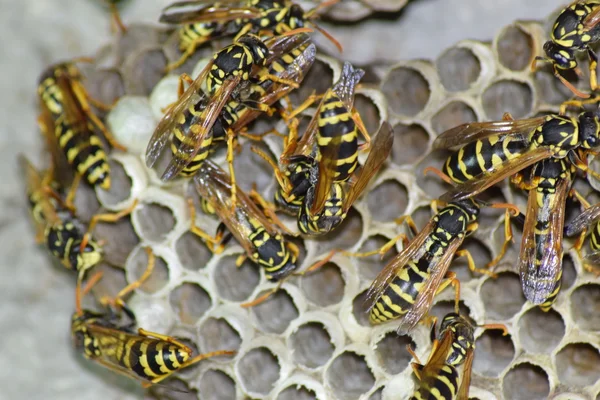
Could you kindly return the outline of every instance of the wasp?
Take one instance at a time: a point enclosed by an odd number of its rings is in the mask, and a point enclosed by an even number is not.
[[[477,268],[468,250],[459,248],[465,239],[477,229],[480,209],[486,203],[473,199],[467,199],[449,203],[435,214],[422,230],[407,244],[403,250],[386,265],[371,285],[367,293],[367,302],[370,313],[369,317],[372,324],[377,324],[400,318],[399,332],[407,332],[413,329],[431,307],[435,295],[439,293],[451,284],[455,289],[457,302],[460,294],[460,284],[453,272],[447,272],[453,257],[463,256],[467,258],[469,268],[473,271],[494,276],[489,270]],[[509,227],[509,210],[513,210],[513,215],[518,214],[518,210],[511,204],[495,204],[490,207],[506,209],[506,223]],[[488,266],[496,264],[502,257],[512,236],[507,236],[502,251]],[[415,233],[416,228],[409,216],[403,218]],[[437,202],[432,205],[437,209]]]
[[[410,400],[420,400],[430,399],[441,400],[468,400],[468,395],[475,347],[474,326],[464,317],[458,313],[458,306],[455,311],[446,315],[442,320],[439,333],[436,333],[436,321],[433,322],[431,330],[432,349],[427,363],[422,364],[412,349],[408,345],[407,349],[417,362],[410,364],[418,380],[418,385]],[[480,326],[485,329],[502,329],[504,336],[508,334],[506,327],[501,324],[487,324]],[[463,365],[459,387],[459,375],[458,368]]]
[[[262,35],[280,35],[289,31],[304,27],[309,25],[323,34],[342,52],[341,45],[328,33],[314,22],[320,10],[335,4],[340,0],[326,1],[306,13],[299,5],[287,0],[228,0],[215,2],[204,0],[178,2],[166,7],[160,17],[160,22],[183,25],[179,31],[179,41],[180,49],[183,53],[180,59],[167,67],[167,72],[180,66],[194,53],[197,48],[205,43],[218,38],[235,35],[234,42],[245,34],[250,33]]]
[[[90,185],[110,189],[110,170],[105,149],[101,139],[96,133],[96,128],[101,132],[113,148],[127,150],[117,142],[98,117],[90,110],[90,103],[100,108],[109,107],[91,98],[86,91],[82,82],[82,74],[75,64],[71,62],[66,62],[52,65],[41,76],[38,86],[38,94],[41,100],[42,111],[38,119],[39,126],[51,145],[51,149],[60,148],[64,154],[68,163],[77,171],[77,178],[83,176]]]
[[[533,71],[538,60],[546,61],[552,64],[555,76],[577,96],[586,98],[590,96],[579,91],[560,74],[560,70],[574,70],[578,71],[577,66],[576,53],[586,51],[590,61],[590,83],[592,92],[598,89],[596,69],[598,61],[596,54],[589,46],[600,39],[600,0],[578,0],[566,7],[558,16],[551,31],[551,39],[544,44],[544,50],[546,57],[537,56],[534,60],[532,66]]]
[[[437,174],[449,183],[457,185],[439,198],[445,201],[459,200],[478,194],[507,177],[515,175],[512,182],[523,181],[519,173],[526,168],[549,158],[561,159],[566,157],[577,169],[596,175],[593,171],[589,170],[586,162],[587,154],[595,154],[600,143],[600,115],[597,111],[581,113],[576,117],[554,115],[518,120],[514,120],[507,114],[502,121],[466,123],[442,133],[433,143],[436,149],[463,146],[448,157],[441,172],[432,167],[425,169]]]
[[[93,276],[83,290],[77,289],[76,302],[76,310],[72,317],[71,326],[71,335],[75,349],[83,354],[85,358],[93,361],[113,371],[137,380],[145,387],[157,384],[170,376],[175,372],[210,357],[236,354],[231,351],[218,351],[194,356],[191,349],[173,337],[148,331],[141,328],[135,329],[136,323],[135,316],[122,300],[124,296],[140,286],[151,274],[155,263],[155,257],[151,249],[145,248],[148,255],[148,266],[140,279],[126,286],[109,302],[118,307],[118,313],[110,306],[107,312],[98,312],[82,309],[81,300],[85,294],[97,280]],[[130,319],[126,324],[122,322],[123,318],[121,311]]]
[[[574,247],[583,261],[583,265],[585,269],[598,275],[600,272],[594,267],[600,264],[600,203],[595,205],[591,206],[586,202],[582,203],[587,207],[584,211],[568,224],[565,230],[565,234],[570,237],[579,234],[579,237]],[[584,256],[580,253],[587,235],[589,246],[589,253]]]

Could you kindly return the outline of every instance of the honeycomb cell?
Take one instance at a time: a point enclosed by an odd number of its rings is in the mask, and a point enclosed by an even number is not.
[[[263,302],[250,308],[257,323],[258,328],[265,332],[281,334],[285,331],[291,322],[299,316],[299,312],[291,296],[284,289],[280,289]],[[259,296],[263,294],[262,292]]]
[[[446,50],[436,61],[436,67],[442,84],[449,92],[455,92],[468,90],[473,83],[477,81],[481,73],[481,63],[479,59],[469,48],[463,47],[453,47]]]
[[[369,398],[369,400],[382,400],[383,392],[384,387],[383,386],[379,388],[374,392],[373,392]]]
[[[412,358],[412,356],[406,351],[406,347],[410,345],[414,350],[416,346],[409,336],[399,335],[394,331],[393,331],[386,334],[376,345],[376,353],[378,361],[385,371],[390,374],[393,375],[401,373],[409,364]]]
[[[322,267],[303,276],[301,282],[301,288],[307,299],[312,303],[322,307],[326,307],[340,302],[343,298],[345,287],[345,282],[340,269],[336,264],[329,262]]]
[[[429,136],[426,130],[421,125],[417,124],[406,125],[402,124],[398,124],[393,127],[394,131],[394,141],[391,155],[391,159],[395,164],[400,165],[412,164],[427,153],[429,142]]]
[[[393,180],[386,180],[370,191],[367,198],[368,207],[372,217],[375,221],[388,222],[393,220],[403,215],[408,204],[408,193],[405,186]]]
[[[140,97],[126,96],[119,99],[117,103],[112,109],[107,118],[107,124],[116,140],[121,144],[126,146],[129,154],[144,154],[149,140],[156,126],[156,121],[151,108],[150,103],[146,97]],[[162,157],[166,160],[168,157]]]
[[[129,57],[123,68],[124,73],[127,77],[126,88],[128,95],[148,96],[156,85],[165,75],[165,68],[167,64],[167,59],[161,49],[149,49],[137,53],[133,57]]]
[[[211,318],[206,319],[198,329],[199,337],[199,344],[204,352],[209,352],[223,350],[237,351],[240,347],[242,342],[242,339],[239,332],[234,328],[223,318]]]
[[[374,280],[378,274],[397,253],[396,248],[392,248],[386,252],[383,258],[378,254],[367,257],[362,257],[357,260],[359,267],[359,272],[362,277],[369,280]],[[368,238],[359,249],[359,252],[364,253],[376,250],[380,248],[390,240],[383,235],[377,235]]]
[[[196,235],[188,231],[177,239],[175,246],[181,265],[186,269],[192,271],[196,271],[203,270],[213,255],[204,242]]]
[[[221,297],[228,300],[238,302],[248,299],[255,289],[260,280],[260,272],[258,266],[246,259],[239,268],[236,265],[237,256],[227,256],[220,259],[214,271],[214,281],[218,292]]]
[[[345,351],[334,359],[328,368],[325,377],[329,387],[331,387],[338,399],[344,400],[355,399],[370,390],[375,383],[375,379],[370,369],[363,356],[351,351]]]
[[[96,240],[104,243],[102,247],[104,254],[104,260],[110,264],[123,267],[126,264],[127,258],[133,249],[138,245],[140,241],[133,227],[129,217],[126,217],[112,223],[99,223],[94,230],[93,235]]]
[[[101,263],[93,268],[93,273],[102,273],[102,278],[93,287],[91,292],[93,293],[95,299],[101,299],[104,297],[114,298],[122,288],[126,286],[127,282],[124,270],[122,269],[111,266],[105,263]],[[82,299],[84,308],[89,307],[93,304],[91,296],[87,296]]]
[[[125,88],[123,79],[121,75],[117,70],[111,69],[94,69],[85,75],[85,85],[86,89],[92,98],[101,102],[107,105],[111,105],[116,100],[125,94]],[[102,110],[95,110],[101,112],[98,114],[102,115]]]
[[[515,366],[507,373],[503,381],[503,391],[505,399],[518,400],[544,400],[548,398],[550,388],[549,385],[548,374],[540,367],[536,365],[528,363],[523,363]]]
[[[501,274],[495,279],[489,278],[482,284],[480,296],[487,312],[487,318],[501,320],[510,318],[519,311],[525,302],[525,298],[523,294],[519,278],[517,274],[506,272]]]
[[[311,400],[317,398],[316,394],[311,390],[303,386],[293,385],[288,387],[281,391],[277,397],[277,400]]]
[[[272,390],[275,383],[279,379],[280,373],[280,366],[277,358],[267,347],[259,347],[251,350],[242,356],[238,362],[237,369],[240,380],[245,388],[250,392],[262,395],[266,395]]]
[[[488,246],[476,239],[472,238],[468,238],[460,248],[469,251],[474,261],[476,268],[480,268],[484,270],[487,263],[489,263],[492,259]],[[455,257],[452,263],[452,269],[456,274],[458,279],[465,282],[474,277],[478,277],[482,275],[477,271],[473,272],[468,267],[467,258],[463,256],[459,257]]]
[[[294,104],[300,104],[314,92],[321,94],[328,90],[331,86],[333,81],[333,71],[330,65],[326,62],[318,58],[317,58],[303,81],[303,83],[299,89],[292,92],[290,96]]]
[[[527,32],[515,25],[511,25],[504,28],[498,36],[496,40],[496,53],[501,64],[507,68],[516,71],[522,71],[530,66],[534,56],[535,52],[534,48],[535,44],[534,38]]]
[[[363,225],[363,221],[361,215],[353,208],[351,208],[345,220],[331,233],[319,239],[317,252],[323,254],[331,250],[338,249],[345,249],[350,248],[356,244],[362,235]]]
[[[169,269],[165,260],[161,257],[155,254],[155,264],[152,272],[150,276],[139,288],[144,292],[150,294],[157,292],[167,285],[169,278]],[[142,249],[138,248],[134,252],[128,259],[127,264],[128,280],[131,282],[139,279],[146,270],[148,263],[148,257],[146,252]]]
[[[571,295],[571,300],[570,305],[572,318],[580,329],[591,331],[600,331],[600,312],[598,312],[600,308],[600,285],[594,284],[586,284],[575,289]]]
[[[587,343],[573,343],[566,346],[557,353],[556,358],[556,366],[558,375],[560,382],[570,386],[583,387],[596,384],[600,376],[600,353],[598,349]]]
[[[167,206],[152,202],[154,203],[141,203],[134,211],[134,216],[138,222],[139,234],[144,238],[151,241],[160,242],[174,229],[176,221],[172,210]]]
[[[477,121],[477,116],[472,107],[462,101],[452,101],[439,110],[431,119],[432,128],[438,135],[447,130],[455,127],[464,123]]]
[[[318,322],[309,322],[300,326],[294,331],[290,337],[290,345],[294,361],[300,365],[313,369],[318,368],[326,364],[332,356],[335,349],[330,335],[324,325]]]
[[[167,385],[152,385],[148,390],[148,396],[144,397],[144,400],[154,399],[175,400],[198,400],[199,392],[195,389],[190,388],[184,380],[174,378],[170,378]],[[203,395],[201,399],[205,399]]]
[[[565,333],[565,325],[561,315],[552,310],[545,312],[538,307],[534,307],[529,310],[523,315],[519,321],[518,328],[519,335],[522,346],[531,353],[549,354],[561,341]]]
[[[360,116],[369,134],[374,134],[378,130],[380,123],[381,116],[378,108],[376,104],[368,97],[364,95],[360,94],[355,94],[354,105]]]
[[[416,178],[416,182],[420,189],[424,191],[431,200],[437,198],[450,189],[450,186],[434,174],[428,173],[427,176],[424,172],[425,168],[432,166],[439,169],[445,162],[449,155],[449,153],[445,151],[434,151],[427,154],[427,157],[422,160],[416,165],[414,174]]]
[[[385,80],[382,84],[381,89],[388,100],[389,107],[394,113],[405,116],[410,117],[417,115],[424,109],[428,102],[431,95],[431,90],[429,82],[425,78],[420,71],[412,67],[406,66],[399,66],[390,70]]]
[[[488,120],[501,120],[504,113],[508,112],[516,119],[522,118],[531,113],[533,105],[533,94],[530,86],[522,82],[511,80],[501,80],[496,82],[485,90],[482,96],[482,104]]]
[[[241,151],[235,153],[234,164],[234,168],[236,175],[236,180],[239,187],[247,193],[255,186],[258,193],[265,193],[266,188],[272,183],[273,175],[273,171],[270,165],[261,157],[252,151],[251,146],[242,146]],[[252,143],[252,146],[257,148],[269,154],[266,145],[259,143]]]
[[[169,296],[169,301],[173,310],[178,316],[180,321],[185,324],[193,325],[209,310],[212,305],[212,300],[209,294],[199,285],[195,283],[185,282],[174,289]]]
[[[369,305],[367,302],[367,290],[366,290],[354,297],[352,305],[353,315],[358,323],[362,326],[368,327],[371,326],[369,320],[369,313],[368,311]]]
[[[109,159],[111,186],[109,190],[98,189],[98,198],[102,204],[104,206],[112,209],[129,198],[131,194],[132,183],[131,178],[126,172],[121,162],[111,159],[110,161]]]
[[[562,273],[561,282],[562,286],[561,290],[564,291],[570,288],[575,282],[577,278],[577,272],[573,260],[571,256],[567,254],[563,255],[562,269]]]
[[[223,371],[216,369],[209,369],[203,373],[199,381],[199,391],[201,400],[228,400],[236,397],[236,384],[233,378]]]
[[[120,60],[125,60],[129,56],[136,53],[142,47],[150,47],[158,45],[166,40],[165,31],[156,28],[155,26],[139,24],[128,24],[127,30],[124,34],[119,36],[117,46]]]
[[[534,84],[539,97],[541,99],[548,104],[557,105],[567,100],[571,97],[571,93],[569,89],[558,80],[550,70],[541,69],[536,71]]]
[[[485,331],[476,341],[476,345],[474,359],[474,370],[481,375],[492,377],[500,377],[505,368],[509,366],[515,355],[515,347],[510,335],[503,336],[502,331],[495,329],[490,329]]]
[[[446,315],[450,313],[455,312],[455,304],[453,296],[451,300],[446,300],[438,301],[434,304],[429,313],[430,316],[436,317],[438,322],[441,322]],[[468,317],[470,314],[470,309],[466,306],[462,300],[459,303],[459,313],[463,316],[467,318],[470,322],[474,324],[474,322]],[[435,329],[439,329],[439,325]]]

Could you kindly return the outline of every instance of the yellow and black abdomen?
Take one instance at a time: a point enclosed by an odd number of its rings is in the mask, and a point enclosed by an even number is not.
[[[120,365],[132,371],[143,379],[151,381],[162,378],[181,368],[191,355],[183,348],[162,340],[132,336],[125,343],[122,349],[116,353]]]
[[[453,366],[445,364],[439,369],[437,377],[426,384],[422,383],[412,396],[410,400],[452,400],[456,398],[458,387],[458,372]]]
[[[198,22],[200,23],[186,24],[179,29],[179,42],[180,50],[184,51],[193,46],[198,46],[224,34],[224,30],[223,25],[215,22]]]
[[[279,234],[271,235],[258,221],[251,219],[249,221],[253,229],[249,237],[254,249],[251,255],[251,260],[264,269],[266,278],[271,281],[278,281],[287,276],[296,269],[296,257],[287,247],[284,241],[283,236]]]

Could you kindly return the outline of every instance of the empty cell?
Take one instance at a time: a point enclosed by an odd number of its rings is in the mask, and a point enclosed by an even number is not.
[[[301,282],[301,287],[308,300],[312,303],[322,307],[324,307],[339,303],[342,299],[344,294],[345,284],[340,268],[336,264],[329,262],[320,268],[303,276]]]
[[[383,386],[379,388],[374,392],[373,392],[369,398],[369,400],[382,400],[382,395],[384,387]]]
[[[104,207],[113,208],[120,203],[128,199],[131,195],[132,179],[126,172],[122,164],[118,161],[111,159],[109,161],[111,186],[109,190],[98,189],[98,197]]]
[[[503,391],[505,399],[518,400],[546,400],[550,391],[548,376],[546,372],[540,367],[536,365],[528,363],[522,363],[512,368],[505,376],[503,382]]]
[[[124,266],[131,251],[139,244],[140,240],[135,231],[129,217],[124,217],[115,222],[107,223],[99,223],[94,230],[93,235],[96,240],[104,243],[102,247],[105,261],[116,266]]]
[[[225,400],[234,399],[236,396],[236,385],[234,379],[224,372],[216,369],[210,369],[203,373],[199,383],[200,400]]]
[[[282,391],[281,391],[277,397],[277,400],[312,400],[317,398],[315,393],[311,390],[303,386],[291,385],[286,388]]]
[[[411,361],[412,357],[406,350],[406,348],[409,344],[414,350],[416,346],[409,336],[399,335],[394,331],[386,334],[376,345],[376,352],[378,361],[386,372],[392,375],[398,374],[404,370]]]
[[[407,188],[397,181],[391,180],[386,180],[369,192],[367,199],[368,207],[372,217],[376,221],[389,222],[403,215],[409,202]]]
[[[151,294],[156,292],[165,287],[169,280],[169,268],[165,261],[160,257],[155,255],[155,264],[151,274],[140,287],[143,292]],[[128,276],[132,280],[138,280],[146,270],[148,263],[147,253],[142,249],[138,249],[133,258],[129,260],[127,264]]]
[[[139,226],[140,232],[138,232],[142,238],[152,241],[160,241],[164,239],[168,233],[172,231],[175,225],[175,218],[171,209],[166,206],[156,203],[141,203],[134,211]]]
[[[479,240],[472,238],[468,238],[460,248],[469,251],[474,261],[476,267],[485,270],[485,265],[492,260],[491,253],[487,246]],[[478,272],[473,272],[469,269],[467,259],[467,258],[463,256],[461,257],[455,257],[452,263],[452,271],[456,273],[458,279],[462,282],[467,282],[472,279],[481,277],[483,275]]]
[[[154,26],[147,24],[131,24],[127,26],[127,30],[123,35],[119,35],[118,42],[116,47],[119,51],[119,59],[123,59],[139,50],[142,47],[158,45],[166,39],[165,32],[158,29]]]
[[[386,252],[383,258],[378,254],[367,257],[362,257],[355,259],[359,267],[359,272],[362,277],[371,280],[375,279],[378,274],[397,253],[395,247],[393,247]],[[378,250],[390,240],[382,235],[377,235],[368,238],[362,245],[359,250],[359,252],[368,252]]]
[[[103,262],[94,267],[91,273],[88,273],[88,277],[96,273],[102,273],[102,278],[93,287],[91,291],[96,299],[101,299],[104,297],[114,298],[127,284],[124,270],[107,264]],[[90,295],[82,299],[84,308],[87,307],[88,301],[92,304]]]
[[[116,100],[125,95],[125,88],[123,79],[121,75],[117,70],[100,68],[98,69],[91,69],[88,74],[86,70],[84,83],[87,90],[91,97],[107,105],[111,105]],[[96,112],[102,116],[105,111],[94,107],[94,112]]]
[[[436,61],[436,67],[442,84],[448,91],[455,92],[467,90],[479,77],[481,73],[481,63],[477,56],[469,49],[464,47],[452,47],[445,51]]]
[[[167,62],[166,57],[161,49],[150,49],[139,52],[132,57],[130,57],[124,67],[124,72],[127,78],[126,82],[127,92],[131,95],[148,96],[159,81],[164,77],[164,73]]]
[[[379,110],[377,106],[370,98],[366,96],[361,94],[356,94],[354,102],[354,106],[358,112],[369,134],[372,135],[376,133],[379,127],[381,118]],[[359,140],[363,140],[361,136]]]
[[[421,73],[420,71],[410,67],[401,66],[391,70],[381,86],[381,90],[385,95],[391,110],[397,114],[410,117],[414,116],[421,112],[427,104],[431,95],[431,89],[429,83]]]
[[[600,285],[594,284],[586,284],[575,289],[571,295],[571,313],[572,317],[580,329],[592,331],[600,331]]]
[[[332,356],[335,349],[331,341],[331,337],[323,324],[318,322],[310,322],[299,326],[290,336],[290,345],[293,356],[295,362],[308,368],[317,368],[326,364]]]
[[[199,394],[197,390],[189,387],[187,383],[180,379],[176,378],[170,378],[167,385],[157,384],[159,385],[152,385],[148,390],[148,391],[152,399],[178,400],[198,400]],[[206,399],[203,395],[201,398]]]
[[[268,348],[264,347],[260,347],[251,350],[242,356],[238,363],[237,370],[239,374],[239,380],[245,386],[246,391],[263,395],[267,395],[272,390],[280,375],[280,366],[278,360]]]
[[[565,333],[565,325],[563,319],[556,311],[552,310],[545,312],[538,307],[534,307],[526,312],[519,321],[518,330],[520,339],[523,346],[528,352],[533,353],[549,354],[561,341]]]
[[[483,302],[489,318],[494,319],[501,320],[510,318],[519,311],[525,302],[525,298],[522,292],[521,284],[517,274],[509,272],[499,273],[498,278],[487,278],[482,287],[480,296]]]
[[[461,101],[452,101],[439,110],[432,118],[431,121],[432,127],[438,135],[449,129],[453,128],[464,123],[477,121],[477,117],[473,109],[465,103]]]
[[[422,229],[429,221],[432,218],[433,214],[431,207],[429,206],[423,206],[419,207],[412,212],[411,216],[417,227],[417,229]]]
[[[271,166],[261,157],[253,151],[251,146],[242,146],[240,151],[236,151],[234,155],[234,168],[236,176],[236,180],[239,187],[247,193],[254,187],[258,193],[264,194],[268,186],[272,183],[274,174]],[[253,142],[252,146],[259,149],[269,155],[268,147],[265,144]],[[259,130],[252,133],[261,133]]]
[[[486,89],[482,96],[482,102],[484,110],[489,120],[501,120],[504,113],[508,112],[516,119],[522,118],[531,113],[533,105],[533,96],[532,89],[526,84],[521,82],[510,80],[502,80],[495,83]]]
[[[173,290],[169,297],[170,304],[174,312],[178,315],[179,319],[182,323],[191,325],[197,322],[206,312],[212,305],[212,301],[209,294],[200,286],[198,284],[186,282],[180,285]]]
[[[426,130],[421,125],[417,124],[406,125],[402,124],[398,124],[394,126],[394,140],[391,157],[392,161],[397,165],[401,165],[410,164],[416,161],[427,153],[429,142],[429,136]]]
[[[204,269],[212,257],[212,253],[201,239],[196,235],[189,231],[187,231],[176,240],[175,248],[181,265],[186,269],[192,271],[198,271]]]
[[[246,259],[239,268],[236,265],[237,256],[227,256],[220,259],[214,271],[214,281],[220,296],[225,299],[238,302],[248,299],[254,291],[260,280],[260,272],[258,266]]]
[[[508,367],[514,358],[515,354],[515,347],[510,335],[504,336],[502,331],[497,329],[489,329],[484,331],[476,341],[476,345],[475,349],[473,371],[481,375],[495,378],[499,377],[504,370]]]
[[[353,300],[352,306],[353,310],[353,314],[356,320],[361,326],[365,326],[367,327],[371,326],[369,319],[369,311],[370,303],[367,302],[367,290],[366,290],[356,296]]]
[[[250,308],[257,322],[257,327],[266,332],[281,334],[285,331],[291,322],[299,316],[298,310],[291,296],[285,290],[281,289],[270,296],[263,302]],[[263,294],[262,292],[259,296]]]
[[[351,208],[345,220],[333,231],[323,237],[319,237],[318,252],[324,253],[334,249],[349,249],[357,243],[361,236],[363,228],[363,221],[361,215],[353,208]]]
[[[234,328],[223,318],[209,318],[203,322],[198,331],[199,335],[199,342],[203,351],[208,352],[223,350],[237,351],[240,347],[242,340],[238,331]]]
[[[512,25],[505,28],[500,34],[497,39],[496,50],[500,63],[504,66],[514,71],[521,71],[530,67],[535,52],[534,47],[535,43],[533,37],[522,29],[517,26]]]
[[[326,373],[326,380],[338,398],[343,400],[356,399],[363,394],[369,391],[376,381],[370,369],[363,356],[351,351],[346,351],[338,356],[330,365]]]
[[[556,360],[556,367],[560,382],[570,386],[582,387],[596,384],[600,376],[600,353],[598,349],[587,343],[574,343],[566,346],[557,353]]]
[[[420,161],[414,168],[415,172],[416,182],[419,187],[432,198],[437,198],[451,188],[448,184],[440,179],[437,175],[430,173],[425,175],[424,170],[428,167],[433,167],[441,169],[446,160],[451,154],[447,151],[438,150],[440,151],[433,151],[427,154],[425,158]]]
[[[554,76],[551,68],[536,70],[534,84],[540,99],[549,104],[557,105],[569,99],[572,95],[571,91]]]

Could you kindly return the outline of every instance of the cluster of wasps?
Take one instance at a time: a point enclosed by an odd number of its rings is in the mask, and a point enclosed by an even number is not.
[[[159,21],[178,25],[182,56],[164,72],[180,67],[199,47],[218,39],[232,37],[232,43],[218,50],[197,77],[181,74],[177,101],[168,107],[148,143],[145,158],[150,169],[162,158],[168,159],[160,178],[165,181],[177,178],[188,179],[199,196],[202,212],[216,215],[222,223],[214,236],[195,224],[196,206],[190,199],[191,231],[201,237],[213,253],[220,253],[232,236],[245,251],[236,264],[247,258],[263,269],[266,279],[279,284],[297,273],[299,250],[288,238],[294,234],[276,217],[277,210],[296,217],[299,234],[308,239],[335,231],[388,157],[393,144],[393,128],[384,121],[372,139],[354,106],[354,95],[365,72],[345,62],[338,80],[323,94],[314,94],[294,108],[288,95],[301,84],[316,58],[316,48],[307,34],[316,28],[341,48],[329,34],[314,23],[319,11],[336,3],[330,0],[307,12],[289,0],[226,0],[215,3],[198,0],[176,3],[164,9]],[[600,148],[600,111],[585,111],[573,118],[566,115],[567,107],[597,103],[597,98],[579,91],[561,75],[561,70],[578,68],[575,54],[586,50],[590,57],[590,82],[593,93],[596,89],[596,56],[588,46],[600,38],[600,1],[576,1],[560,14],[544,49],[555,73],[576,95],[590,99],[566,102],[560,114],[520,120],[507,116],[501,121],[467,123],[444,132],[435,140],[435,148],[454,149],[441,170],[428,168],[454,187],[432,204],[436,214],[419,232],[410,216],[401,216],[413,233],[412,240],[403,234],[374,253],[384,253],[402,237],[404,249],[388,263],[373,282],[366,296],[371,324],[398,321],[400,334],[410,331],[420,322],[426,321],[435,296],[451,284],[455,289],[455,311],[445,316],[437,333],[435,319],[431,327],[432,353],[423,364],[409,347],[417,362],[412,364],[418,382],[413,399],[467,399],[473,358],[475,326],[458,313],[460,283],[449,269],[454,256],[466,256],[470,270],[495,276],[491,268],[501,260],[512,238],[510,219],[522,214],[513,204],[489,204],[474,197],[506,178],[529,194],[518,264],[525,297],[544,310],[550,309],[560,289],[564,235],[580,235],[576,249],[581,250],[587,229],[594,224],[590,237],[591,252],[583,258],[589,271],[600,258],[600,205],[591,206],[572,186],[578,172],[596,174],[588,169],[587,158]],[[52,65],[40,78],[38,90],[42,111],[38,121],[53,156],[52,168],[42,172],[24,159],[32,215],[38,231],[37,237],[64,266],[77,272],[76,304],[71,330],[75,347],[87,358],[148,385],[157,384],[179,370],[209,357],[235,354],[227,350],[193,356],[192,350],[176,338],[137,327],[135,315],[123,300],[152,274],[155,257],[149,247],[146,273],[120,291],[116,297],[100,299],[101,312],[82,309],[82,299],[103,276],[94,273],[84,285],[87,273],[103,259],[103,244],[92,237],[97,222],[114,222],[129,215],[137,206],[136,200],[122,212],[97,214],[88,222],[79,220],[73,201],[80,181],[104,191],[111,187],[107,145],[118,151],[127,150],[115,140],[92,108],[111,108],[89,97],[75,61]],[[233,159],[239,139],[262,140],[263,135],[248,133],[248,127],[256,118],[278,116],[288,125],[282,153],[277,161],[256,147],[251,148],[272,166],[278,187],[272,203],[256,192],[245,193],[236,183]],[[484,268],[478,268],[461,243],[478,228],[479,213],[484,206],[505,209],[505,242],[499,255]],[[587,208],[565,228],[565,208],[569,194]],[[211,154],[221,145],[227,146],[228,172],[211,160]],[[315,112],[300,136],[298,115],[316,104]],[[269,292],[241,306],[249,308],[265,300]],[[360,151],[369,151],[362,167],[357,160]],[[489,324],[482,328],[507,330],[503,325]],[[68,179],[58,179],[66,170],[73,172]],[[336,252],[308,269],[318,268]],[[115,17],[123,33],[127,28]],[[361,257],[375,252],[350,255]]]

